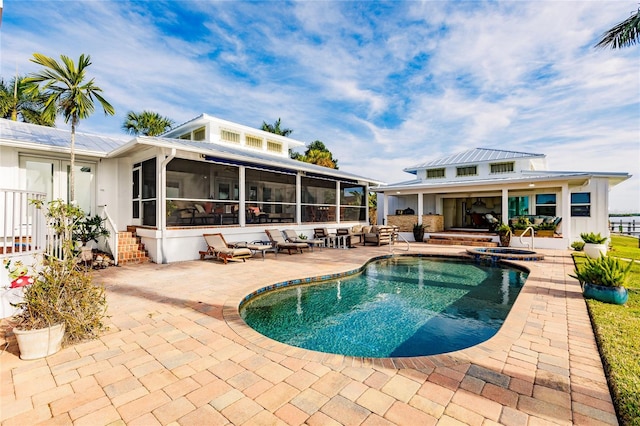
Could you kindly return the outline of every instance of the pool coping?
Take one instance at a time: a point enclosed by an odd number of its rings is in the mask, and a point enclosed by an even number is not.
[[[498,261],[529,273],[527,279],[498,332],[493,336],[485,341],[471,347],[441,354],[410,357],[395,357],[383,358],[361,357],[327,353],[292,346],[275,340],[261,334],[249,326],[240,315],[240,307],[250,299],[265,292],[292,286],[311,284],[360,273],[370,262],[393,257],[424,257],[448,259],[475,260],[473,256],[461,253],[454,255],[419,253],[410,254],[394,254],[373,256],[356,269],[317,276],[289,280],[261,287],[246,295],[227,299],[223,307],[223,317],[228,326],[239,336],[255,347],[303,360],[311,360],[331,365],[356,366],[366,366],[377,365],[388,368],[414,368],[418,369],[451,366],[480,360],[487,357],[503,359],[507,356],[511,343],[518,339],[524,329],[535,292],[530,291],[534,284],[532,278],[532,269],[522,262],[502,259]]]

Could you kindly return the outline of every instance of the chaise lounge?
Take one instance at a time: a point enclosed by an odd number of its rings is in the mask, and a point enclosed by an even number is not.
[[[290,242],[286,241],[279,230],[276,229],[272,230],[264,230],[272,244],[279,250],[287,250],[290,255],[292,254],[292,250],[302,253],[303,248],[309,249],[309,245],[306,243]]]
[[[244,263],[248,257],[249,259],[253,254],[249,248],[234,248],[229,246],[220,232],[216,234],[203,234],[205,240],[207,245],[207,250],[199,252],[200,256],[200,260],[204,260],[206,256],[211,256],[223,260],[224,264],[227,264],[228,260],[233,260],[242,259]]]

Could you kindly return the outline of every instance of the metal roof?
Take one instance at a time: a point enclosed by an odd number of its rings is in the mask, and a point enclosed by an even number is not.
[[[256,150],[246,149],[203,141],[198,141],[153,137],[138,137],[135,144],[128,144],[113,152],[109,156],[116,156],[125,155],[129,149],[135,149],[136,144],[141,144],[166,148],[171,148],[198,153],[212,157],[218,157],[222,159],[229,159],[250,166],[257,166],[264,165],[277,168],[289,169],[293,171],[299,170],[307,173],[328,176],[357,181],[364,181],[375,184],[381,184],[382,181],[342,171],[296,160]]]
[[[46,146],[68,150],[70,147],[70,130],[37,125],[4,119],[0,119],[0,139],[14,145],[19,141],[21,146],[27,146],[30,144]],[[79,151],[85,151],[100,154],[106,154],[123,145],[131,140],[131,136],[114,137],[78,132],[75,133],[75,148]]]
[[[375,192],[380,192],[400,190],[439,190],[446,191],[448,187],[467,186],[500,187],[506,184],[515,183],[523,183],[549,181],[568,181],[585,180],[594,177],[603,177],[608,178],[611,186],[615,185],[630,178],[630,174],[623,172],[600,172],[578,171],[527,171],[515,176],[505,177],[495,177],[483,179],[460,179],[444,181],[426,181],[419,179],[375,187],[370,189]]]
[[[314,175],[321,175],[354,181],[361,181],[377,184],[384,183],[379,180],[369,178],[338,170],[320,166],[269,153],[204,141],[197,141],[156,137],[141,137],[131,138],[130,136],[112,137],[76,132],[75,148],[77,153],[102,157],[116,157],[123,156],[144,146],[154,146],[187,151],[224,159],[233,160],[237,163],[257,166],[264,165],[274,168],[289,169],[293,171],[299,170]],[[70,130],[54,128],[13,121],[0,118],[0,144],[38,149],[46,146],[68,151],[70,146]]]
[[[525,158],[545,158],[544,154],[529,153],[513,151],[482,148],[476,148],[474,149],[433,160],[405,168],[404,171],[409,172],[414,172],[418,170],[435,167],[469,164],[474,162],[474,164],[491,161],[495,161]]]

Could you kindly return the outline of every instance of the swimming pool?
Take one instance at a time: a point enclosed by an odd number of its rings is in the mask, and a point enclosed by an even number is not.
[[[381,358],[430,355],[449,352],[473,346],[490,338],[499,330],[526,279],[526,271],[499,264],[488,265],[468,260],[403,256],[381,259],[367,264],[359,274],[308,285],[295,285],[271,291],[260,291],[245,300],[240,307],[240,314],[246,323],[260,333],[275,340],[294,346],[317,351],[351,356]]]

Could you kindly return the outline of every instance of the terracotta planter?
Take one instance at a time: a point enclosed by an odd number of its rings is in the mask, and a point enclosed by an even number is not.
[[[16,328],[13,329],[18,345],[21,359],[26,360],[39,359],[58,352],[61,348],[65,330],[64,323],[62,323],[43,329],[27,330],[23,330]]]
[[[541,237],[552,238],[554,235],[554,231],[552,230],[536,230],[535,232],[535,236],[537,237]]]
[[[621,305],[625,304],[628,299],[628,293],[625,287],[614,287],[602,286],[589,283],[585,283],[583,287],[583,294],[585,298],[592,299],[607,303]]]
[[[588,257],[593,258],[597,258],[601,256],[606,255],[607,251],[607,244],[601,244],[585,243],[583,250]]]
[[[505,233],[499,233],[500,246],[504,247],[508,247],[510,244],[511,237],[511,233],[507,233],[509,232]]]

